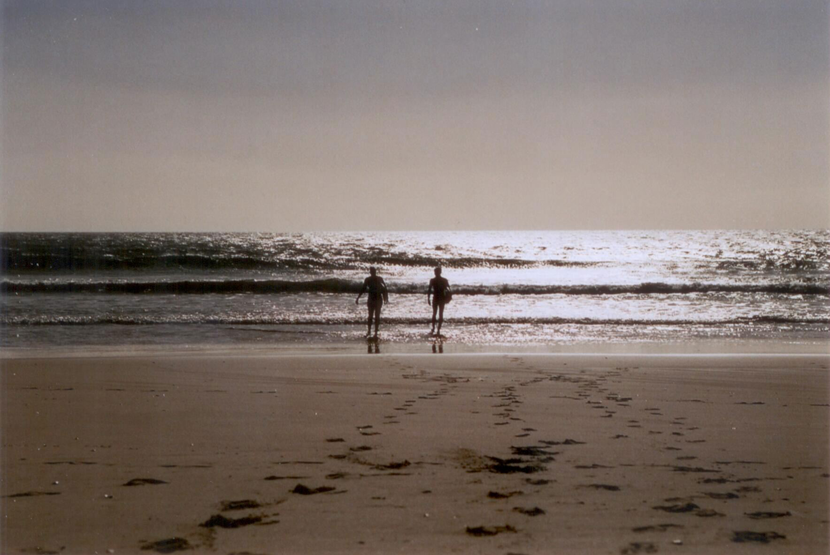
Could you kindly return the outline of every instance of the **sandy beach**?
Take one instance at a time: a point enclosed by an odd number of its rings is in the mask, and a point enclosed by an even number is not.
[[[663,356],[573,355],[191,356],[24,358],[2,360],[2,553],[189,553],[313,553],[827,553],[828,547],[828,358],[824,356],[706,355]]]

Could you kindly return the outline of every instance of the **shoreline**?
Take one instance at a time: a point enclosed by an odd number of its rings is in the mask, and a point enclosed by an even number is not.
[[[813,354],[564,354],[354,355],[172,354],[0,359],[2,386],[2,552],[7,553],[149,553],[187,546],[185,553],[547,553],[755,553],[765,541],[773,552],[824,553],[828,547],[828,470],[830,405],[828,398],[829,357]]]
[[[62,358],[123,356],[127,357],[162,356],[353,356],[372,354],[419,355],[451,354],[456,355],[496,355],[507,354],[548,356],[593,355],[620,356],[716,356],[720,355],[795,356],[830,357],[830,340],[802,342],[759,340],[721,341],[647,342],[624,344],[577,343],[541,345],[507,345],[491,344],[471,345],[454,342],[450,339],[426,339],[421,342],[401,342],[384,339],[382,335],[379,341],[362,340],[334,342],[304,343],[233,343],[185,345],[178,344],[136,345],[125,344],[108,346],[100,345],[6,348],[0,350],[0,359]],[[366,353],[369,345],[379,345],[380,353]],[[433,346],[443,346],[443,352],[433,352]]]

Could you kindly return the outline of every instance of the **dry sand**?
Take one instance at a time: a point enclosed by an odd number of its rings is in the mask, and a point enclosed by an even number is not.
[[[612,553],[827,553],[828,542],[828,357],[811,356],[706,356],[385,355],[351,356],[45,358],[2,360],[2,553],[154,553],[187,548],[196,553]]]

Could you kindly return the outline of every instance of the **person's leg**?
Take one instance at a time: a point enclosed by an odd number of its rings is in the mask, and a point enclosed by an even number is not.
[[[382,303],[380,301],[375,305],[374,310],[375,321],[374,323],[375,331],[374,336],[377,338],[380,319],[380,316]]]
[[[441,303],[438,308],[438,329],[437,331],[440,336],[440,333],[443,321],[444,303]]]
[[[437,302],[433,300],[432,308],[431,333],[435,333],[436,321],[436,316],[438,308],[438,304]]]
[[[368,305],[368,310],[367,337],[371,335],[372,324],[373,322],[373,317],[375,312],[373,303],[369,302]]]

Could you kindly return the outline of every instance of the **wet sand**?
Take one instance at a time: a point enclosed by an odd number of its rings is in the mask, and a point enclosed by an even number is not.
[[[172,356],[2,359],[2,553],[391,553],[828,553],[828,357],[815,356],[646,356],[508,355],[256,356]]]

